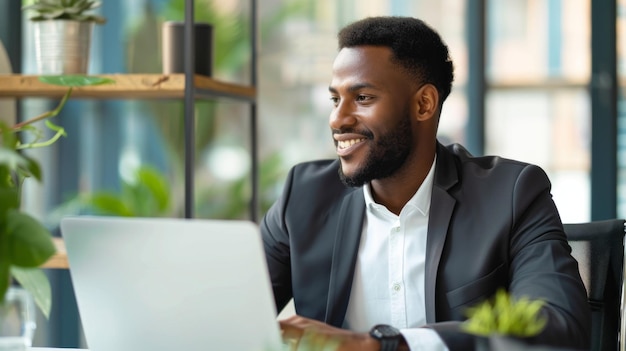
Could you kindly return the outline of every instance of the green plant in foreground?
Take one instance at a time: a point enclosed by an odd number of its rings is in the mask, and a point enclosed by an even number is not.
[[[102,6],[100,1],[84,0],[35,0],[29,2],[30,4],[23,6],[22,10],[31,11],[36,14],[29,18],[32,21],[59,20],[72,20],[84,22],[94,22],[100,24],[106,23],[105,18],[86,12]]]
[[[494,334],[507,335],[522,338],[531,337],[541,332],[547,322],[545,317],[541,316],[540,311],[544,304],[543,300],[532,300],[526,297],[518,298],[513,297],[502,288],[496,292],[495,297],[491,300],[487,300],[467,310],[468,320],[462,324],[462,329],[468,333],[480,336],[488,336]]]
[[[39,162],[19,151],[23,149],[49,146],[65,134],[65,129],[54,124],[48,119],[57,115],[62,109],[72,92],[73,87],[110,83],[113,81],[107,78],[68,75],[40,77],[41,82],[70,87],[56,108],[23,122],[10,126],[0,123],[0,302],[4,301],[4,297],[11,283],[11,276],[25,289],[31,293],[37,305],[47,318],[51,307],[51,291],[49,282],[46,276],[38,267],[47,261],[56,251],[49,230],[36,219],[21,210],[21,191],[23,183],[29,177],[41,182],[42,176]],[[43,133],[32,124],[45,119],[45,125],[55,133],[50,139],[42,141]],[[18,133],[30,133],[35,139],[23,144]]]

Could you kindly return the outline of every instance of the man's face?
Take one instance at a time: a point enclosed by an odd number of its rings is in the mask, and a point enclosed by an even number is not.
[[[340,51],[333,65],[333,77],[329,88],[334,106],[329,122],[341,164],[340,175],[343,182],[349,186],[358,186],[375,179],[384,179],[394,174],[404,163],[413,147],[413,125],[410,113],[411,92],[414,88],[409,79],[408,75],[395,64],[390,61],[391,53],[389,48],[374,46],[361,46],[350,48],[345,48]]]

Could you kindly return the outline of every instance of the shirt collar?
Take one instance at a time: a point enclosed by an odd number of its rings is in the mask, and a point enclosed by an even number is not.
[[[436,154],[435,157],[428,173],[422,184],[417,191],[406,204],[405,208],[409,206],[414,208],[421,212],[424,216],[428,215],[430,208],[433,183],[434,183],[434,171],[437,159]],[[368,182],[363,187],[365,203],[368,210],[370,210],[383,206],[374,202],[371,192],[370,185]]]

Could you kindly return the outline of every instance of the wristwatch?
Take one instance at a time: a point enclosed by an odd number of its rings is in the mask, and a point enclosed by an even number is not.
[[[369,335],[380,342],[381,346],[381,351],[396,351],[403,337],[398,329],[389,325],[381,324],[376,325],[370,330]]]

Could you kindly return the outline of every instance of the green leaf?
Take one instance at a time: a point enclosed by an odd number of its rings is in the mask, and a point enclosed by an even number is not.
[[[96,193],[90,196],[85,200],[86,204],[94,209],[94,210],[103,214],[111,215],[126,216],[126,217],[133,216],[133,212],[129,209],[127,205],[116,196],[108,193],[100,192],[101,193]]]
[[[58,9],[54,10],[44,11],[40,11],[45,18],[53,20],[58,18],[62,16],[64,14],[64,10],[62,9]]]
[[[121,192],[119,199],[128,206],[133,215],[133,216],[144,217],[149,217],[156,212],[156,203],[150,194],[150,190],[137,180],[132,183],[123,182]]]
[[[9,289],[9,285],[11,285],[10,267],[11,267],[7,262],[1,259],[0,260],[0,303],[4,300],[4,296]],[[0,244],[2,244],[1,241]]]
[[[5,188],[9,187],[10,188],[14,188],[14,184],[13,180],[11,176],[11,172],[8,166],[7,165],[0,162],[0,187]]]
[[[51,234],[40,222],[25,213],[11,209],[7,212],[6,225],[6,232],[8,236],[9,262],[13,265],[24,267],[36,267],[46,262],[56,251],[54,244],[51,239]]]
[[[17,136],[16,136],[11,127],[7,124],[1,121],[0,122],[0,129],[2,133],[1,136],[2,146],[3,146],[10,149],[14,149],[18,142]]]
[[[487,336],[494,333],[519,337],[531,337],[541,332],[547,323],[546,318],[541,315],[541,309],[545,302],[541,300],[532,300],[526,297],[514,298],[505,290],[499,289],[491,300],[487,300],[471,308],[466,311],[468,318],[462,325],[462,329],[469,333],[482,336]]]
[[[41,181],[42,177],[41,169],[38,163],[35,159],[25,156],[23,156],[27,163],[23,166],[18,167],[17,172],[18,170],[19,174],[25,177],[33,177],[39,181]]]
[[[132,178],[122,182],[121,194],[115,196],[124,203],[133,214],[133,216],[149,217],[160,216],[166,212],[170,204],[170,195],[169,184],[163,175],[154,168],[144,165],[133,171]]]
[[[19,194],[16,188],[8,187],[0,187],[0,220],[4,220],[3,219],[10,209],[19,209]]]
[[[161,212],[166,210],[168,208],[170,199],[170,190],[166,179],[162,175],[161,173],[151,167],[143,166],[137,172],[139,183],[148,188],[150,194],[153,199],[152,200],[156,202],[157,208]]]
[[[32,295],[35,302],[46,318],[49,318],[52,303],[50,282],[42,270],[37,268],[22,268],[14,266],[11,269],[11,275],[17,280],[20,285]]]
[[[49,84],[72,87],[79,87],[97,85],[114,83],[115,81],[109,78],[100,77],[96,76],[76,75],[58,75],[54,76],[40,76],[39,79],[42,82]]]
[[[29,166],[29,162],[26,157],[13,150],[9,149],[5,147],[0,147],[0,164],[3,164],[9,167],[9,169],[14,170],[18,168],[18,167],[22,168],[26,168]]]

